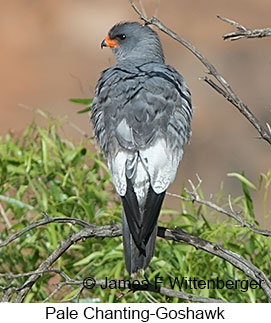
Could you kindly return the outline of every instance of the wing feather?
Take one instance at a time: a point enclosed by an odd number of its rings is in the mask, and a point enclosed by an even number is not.
[[[129,272],[135,272],[140,268],[147,268],[154,251],[158,218],[166,190],[175,178],[179,163],[182,157],[184,144],[188,142],[191,132],[190,124],[192,116],[190,93],[182,77],[178,72],[168,65],[156,63],[145,63],[137,66],[126,62],[124,65],[119,64],[105,71],[99,80],[93,102],[91,116],[95,134],[106,157],[117,193],[122,197],[123,207],[123,232],[126,266]]]

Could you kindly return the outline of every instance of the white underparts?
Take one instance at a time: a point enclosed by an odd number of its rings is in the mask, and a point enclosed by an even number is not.
[[[124,196],[126,193],[127,186],[126,173],[133,174],[131,179],[133,184],[134,189],[139,201],[147,194],[149,181],[155,193],[159,194],[165,191],[170,184],[174,181],[180,160],[181,160],[183,151],[181,149],[173,151],[166,145],[166,141],[163,139],[158,139],[153,145],[145,149],[140,149],[139,151],[135,152],[128,150],[119,150],[116,155],[108,160],[110,170],[112,174],[114,184],[119,195]],[[127,168],[127,160],[133,162],[128,164],[131,166],[128,170]],[[132,167],[135,167],[135,169],[130,169]]]

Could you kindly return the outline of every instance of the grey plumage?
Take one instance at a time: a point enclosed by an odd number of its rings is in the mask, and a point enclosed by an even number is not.
[[[117,193],[121,196],[123,205],[123,238],[126,268],[130,274],[147,267],[154,253],[158,218],[167,187],[173,182],[183,153],[183,146],[188,141],[191,134],[190,124],[192,116],[192,110],[190,93],[181,75],[172,67],[164,63],[164,57],[161,44],[157,33],[147,26],[133,22],[115,25],[109,32],[108,36],[103,44],[111,47],[117,59],[117,64],[103,72],[98,82],[92,106],[91,119],[95,132],[108,164]]]

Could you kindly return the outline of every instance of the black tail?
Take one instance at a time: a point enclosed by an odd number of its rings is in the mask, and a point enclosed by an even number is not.
[[[138,270],[147,268],[154,253],[157,230],[157,224],[160,211],[165,194],[165,191],[160,194],[155,193],[150,184],[146,198],[144,199],[144,203],[139,203],[133,188],[131,180],[127,179],[127,190],[126,195],[122,197],[123,209],[123,240],[125,260],[126,267],[129,274],[136,273]]]

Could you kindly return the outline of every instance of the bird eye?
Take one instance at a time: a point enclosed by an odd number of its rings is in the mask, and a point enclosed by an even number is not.
[[[115,37],[121,40],[123,40],[127,37],[126,36],[125,34],[119,34],[121,35],[118,35]]]

